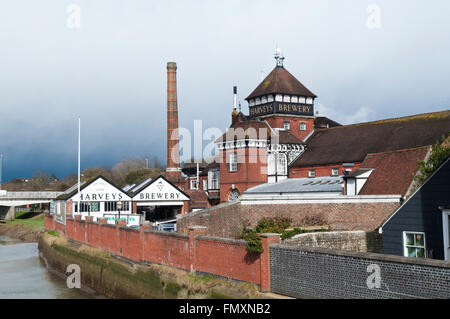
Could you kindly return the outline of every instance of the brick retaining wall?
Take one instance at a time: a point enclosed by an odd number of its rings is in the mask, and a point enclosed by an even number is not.
[[[123,226],[107,224],[105,220],[99,219],[98,223],[89,218],[82,220],[77,215],[76,218],[67,217],[64,231],[67,238],[85,244],[102,249],[116,255],[138,263],[155,263],[170,266],[189,271],[209,274],[259,284],[262,290],[268,290],[269,278],[263,278],[269,276],[269,262],[263,262],[261,256],[268,253],[268,248],[261,254],[254,254],[247,251],[245,241],[214,237],[204,236],[206,230],[202,227],[190,227],[187,234],[151,230],[148,226],[142,226],[138,229],[134,229]],[[45,229],[50,230],[56,230],[53,216],[45,215]],[[263,273],[261,268],[267,268]],[[261,281],[267,284],[261,285]]]
[[[356,230],[372,231],[376,229],[398,208],[399,204],[392,202],[354,203],[331,203],[309,204],[273,204],[251,205],[243,205],[239,202],[218,205],[218,206],[185,215],[177,220],[177,230],[182,233],[189,225],[198,225],[207,226],[207,235],[232,238],[237,238],[245,226],[249,226],[254,227],[263,217],[286,217],[291,218],[294,225],[303,223],[307,218],[321,216],[330,227],[331,230],[349,231]]]
[[[320,232],[299,234],[292,238],[284,240],[282,244],[293,246],[299,246],[318,247],[342,250],[364,252],[382,253],[383,248],[382,239],[382,235],[375,231],[341,231],[337,232]]]

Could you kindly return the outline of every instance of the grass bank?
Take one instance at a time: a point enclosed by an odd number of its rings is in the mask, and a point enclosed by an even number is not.
[[[0,234],[6,235],[12,238],[14,238],[29,242],[34,242],[38,241],[39,235],[41,231],[44,227],[44,214],[31,215],[28,213],[17,213],[15,219],[6,221],[6,223],[0,225]]]

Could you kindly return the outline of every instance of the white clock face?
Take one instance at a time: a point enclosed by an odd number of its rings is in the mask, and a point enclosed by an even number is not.
[[[227,200],[231,201],[239,199],[240,195],[239,191],[235,189],[231,191],[229,197],[229,199]]]

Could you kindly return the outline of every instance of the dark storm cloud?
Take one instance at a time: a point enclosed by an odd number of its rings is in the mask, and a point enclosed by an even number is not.
[[[343,123],[347,123],[449,109],[450,95],[447,87],[450,79],[449,45],[450,31],[446,14],[450,6],[447,1],[206,1],[115,1],[97,0],[45,1],[17,0],[3,4],[0,13],[0,152],[4,154],[4,180],[19,176],[30,176],[35,169],[43,169],[61,176],[76,172],[77,116],[82,118],[82,167],[111,165],[125,157],[149,155],[165,156],[165,100],[166,62],[175,60],[178,65],[179,113],[181,126],[192,129],[194,119],[203,119],[203,127],[217,127],[223,129],[229,125],[232,102],[232,86],[237,85],[244,112],[248,110],[244,99],[261,81],[261,70],[266,76],[275,65],[271,54],[277,44],[284,50],[286,68],[318,96],[317,107],[320,113]],[[81,29],[71,29],[66,26],[68,15],[66,8],[72,3],[79,5],[81,12]],[[381,27],[376,30],[367,28],[367,6],[374,3],[381,9]]]

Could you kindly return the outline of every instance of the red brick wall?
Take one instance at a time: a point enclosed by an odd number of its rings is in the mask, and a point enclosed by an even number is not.
[[[173,236],[173,234],[167,234],[155,232],[145,232],[143,244],[144,244],[143,255],[142,259],[148,261],[160,264],[172,266],[183,269],[190,270],[189,250],[188,243],[188,236],[186,235]]]
[[[304,140],[311,132],[314,128],[314,118],[309,118],[286,116],[272,116],[266,119],[269,124],[272,128],[284,128],[283,121],[290,121],[290,128],[289,132],[301,140]],[[300,123],[306,123],[306,131],[300,130]]]
[[[289,217],[292,221],[293,225],[302,223],[304,219],[310,216],[322,216],[326,224],[330,226],[331,230],[364,230],[369,231],[377,229],[399,206],[399,203],[331,203],[309,204],[275,204],[253,205],[243,205],[240,202],[232,204],[225,204],[205,210],[188,214],[177,220],[177,231],[182,232],[188,227],[194,225],[199,225],[207,227],[207,235],[229,238],[237,238],[245,226],[255,226],[263,217]]]
[[[233,184],[240,193],[241,194],[249,188],[267,182],[267,154],[265,148],[241,148],[243,149],[221,151],[222,161],[220,164],[220,201],[224,202],[228,201],[228,197],[232,189]],[[229,167],[229,158],[232,151],[237,153],[238,164],[236,172],[230,172]]]
[[[289,168],[289,178],[302,178],[309,177],[308,173],[310,169],[315,169],[315,176],[318,177],[331,176],[332,168],[338,168],[339,175],[343,175],[344,169],[351,169],[351,172],[353,172],[360,168],[361,162],[355,163],[354,162],[355,166],[351,167],[342,167],[342,163],[326,165],[317,165],[305,167],[297,168]]]
[[[245,241],[218,241],[212,238],[199,236],[196,241],[196,269],[202,272],[211,273],[225,277],[229,277],[244,281],[256,283],[260,283],[261,267],[260,254],[251,253],[247,251]]]
[[[144,225],[138,230],[128,228],[124,226],[109,225],[100,221],[101,223],[76,219],[68,217],[66,224],[66,237],[82,243],[97,247],[136,262],[146,261],[179,268],[191,271],[197,271],[254,283],[260,284],[262,273],[269,277],[269,269],[261,270],[262,265],[266,268],[270,266],[261,263],[261,254],[249,253],[245,246],[245,242],[219,238],[200,236],[205,230],[189,230],[189,234],[172,233],[147,230]],[[49,228],[53,225],[51,216],[45,216],[45,223]],[[269,253],[267,249],[263,254]]]
[[[48,215],[50,214],[45,214],[44,217],[44,226],[45,230],[49,231],[51,230],[55,230],[55,222],[53,216]]]

